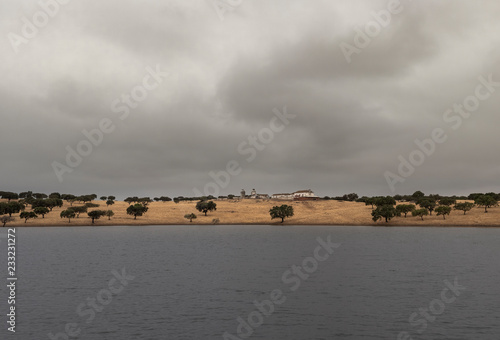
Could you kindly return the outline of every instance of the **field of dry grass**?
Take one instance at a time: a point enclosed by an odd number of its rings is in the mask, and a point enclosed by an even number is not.
[[[110,225],[170,225],[191,224],[183,215],[194,212],[198,217],[192,224],[212,224],[213,219],[219,219],[219,224],[280,224],[281,220],[270,220],[269,210],[275,205],[290,204],[294,207],[295,216],[285,220],[285,224],[292,225],[349,225],[408,226],[491,226],[500,227],[500,208],[491,208],[488,213],[484,213],[484,209],[474,208],[464,216],[461,211],[453,211],[444,221],[442,216],[426,216],[423,221],[419,218],[410,216],[406,217],[395,218],[388,223],[382,222],[374,223],[371,218],[371,207],[362,203],[333,201],[322,201],[288,202],[268,200],[246,200],[242,201],[216,201],[218,209],[205,215],[195,210],[196,202],[181,202],[177,204],[173,202],[154,202],[149,205],[149,210],[145,215],[134,220],[134,217],[126,214],[127,203],[120,200],[108,208],[116,214],[109,221],[107,216],[96,221],[95,226]],[[72,219],[70,224],[67,219],[60,219],[60,212],[70,206],[64,201],[64,207],[55,209],[43,218],[29,220],[25,225],[24,220],[19,219],[19,214],[15,214],[15,221],[11,222],[6,226],[91,226],[91,221],[86,214],[81,214],[79,218]],[[100,201],[93,201],[101,206],[94,209],[108,210],[104,202]]]

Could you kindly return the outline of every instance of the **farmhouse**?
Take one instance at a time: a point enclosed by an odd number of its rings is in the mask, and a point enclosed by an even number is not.
[[[315,195],[313,191],[309,189],[307,190],[303,190],[297,191],[293,193],[287,193],[273,194],[272,197],[273,199],[284,200],[314,200],[319,199],[319,197]]]
[[[274,194],[272,195],[272,199],[285,200],[293,200],[293,194],[287,193],[281,193],[277,194]]]

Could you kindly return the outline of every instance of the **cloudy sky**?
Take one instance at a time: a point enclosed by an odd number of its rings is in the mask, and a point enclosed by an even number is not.
[[[59,0],[63,4],[46,6],[51,15],[45,15],[38,0],[3,0],[0,5],[0,116],[0,190],[53,192],[125,196],[190,195],[215,188],[210,172],[217,173],[238,161],[240,171],[216,189],[222,194],[237,193],[243,188],[271,194],[311,188],[320,196],[356,192],[362,195],[392,194],[384,173],[399,176],[401,157],[406,159],[418,149],[414,141],[431,138],[434,129],[442,129],[447,138],[416,167],[411,175],[405,174],[393,186],[397,193],[411,193],[419,189],[426,193],[463,194],[480,191],[500,191],[499,133],[500,81],[500,3],[493,1],[403,1],[398,7],[389,1],[361,0],[192,0],[111,0],[99,1]],[[98,129],[103,124],[107,126],[101,142],[93,146],[83,132]],[[68,150],[79,149],[83,157],[67,160]],[[460,115],[453,105],[465,103],[470,110]]]

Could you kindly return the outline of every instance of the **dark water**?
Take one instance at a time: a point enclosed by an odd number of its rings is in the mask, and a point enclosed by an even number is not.
[[[7,294],[3,283],[0,299],[1,319],[0,339],[51,339],[48,335],[64,332],[66,323],[75,323],[80,332],[79,339],[224,339],[238,339],[238,318],[254,317],[252,339],[399,339],[448,339],[500,339],[500,229],[436,228],[305,227],[270,226],[158,226],[152,227],[45,228],[18,228],[17,332],[13,335],[6,332]],[[305,260],[309,277],[301,279],[289,273],[284,283],[281,276],[294,265],[302,265],[305,258],[314,256],[319,237],[326,240],[329,234],[332,242],[342,244],[330,254],[320,248],[317,255],[327,259],[322,262]],[[253,303],[271,299],[270,293],[278,288],[282,296],[273,295],[277,303],[260,313]],[[123,267],[130,278],[111,282],[116,294],[108,295],[113,270],[121,272]],[[0,272],[6,283],[6,262],[5,239],[1,239]],[[86,303],[99,296],[101,300],[94,303],[100,312]],[[446,289],[456,281],[460,288],[454,292]],[[240,329],[240,335],[249,335],[250,329]],[[57,339],[77,339],[59,334]],[[413,323],[408,321],[414,312]]]

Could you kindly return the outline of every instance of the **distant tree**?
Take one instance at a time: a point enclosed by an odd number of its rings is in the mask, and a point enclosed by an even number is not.
[[[0,223],[2,223],[2,227],[5,227],[7,223],[8,223],[14,220],[15,219],[9,216],[0,216]]]
[[[160,198],[159,197],[155,197],[152,199],[156,202],[159,202],[160,200]]]
[[[498,206],[498,200],[495,198],[489,195],[483,195],[476,197],[475,202],[475,204],[479,207],[484,207],[486,213],[488,212],[487,209],[496,206]]]
[[[408,213],[413,212],[411,211],[415,210],[415,205],[411,204],[401,204],[396,206],[396,214],[397,216],[401,216],[403,213],[405,218],[406,218]]]
[[[151,197],[142,197],[137,200],[137,202],[143,204],[145,206],[150,205],[148,204],[152,202],[153,201],[149,198]]]
[[[74,210],[72,209],[66,209],[68,210],[64,210],[60,213],[60,217],[63,218],[68,218],[68,222],[71,223],[71,218],[75,218],[76,214]]]
[[[34,213],[38,215],[42,215],[42,217],[43,219],[46,213],[47,215],[50,211],[49,208],[45,207],[37,207],[33,210],[34,212]]]
[[[3,199],[7,199],[9,203],[11,200],[15,200],[19,198],[19,195],[17,193],[9,192],[3,192],[2,191],[1,196]]]
[[[416,217],[420,217],[423,221],[423,216],[425,216],[429,215],[429,213],[427,209],[417,209],[412,211],[412,216]]]
[[[4,203],[6,202],[0,203],[0,212],[3,214],[8,214],[11,218],[13,213],[14,214],[15,214],[25,210],[25,206],[23,203],[16,201],[10,201],[12,202]]]
[[[113,205],[115,202],[112,200],[107,200],[106,203],[107,206]]]
[[[176,204],[180,202],[180,199],[176,197],[176,198],[173,199],[174,203],[176,203]]]
[[[172,200],[170,197],[162,196],[160,197],[160,201],[165,202],[173,201]]]
[[[112,201],[116,200],[116,197],[114,196],[108,196],[107,199],[110,200],[114,200]]]
[[[376,207],[376,209],[372,211],[372,219],[375,223],[376,222],[380,219],[385,219],[386,223],[390,221],[395,215],[396,217],[396,210],[393,205],[381,205]]]
[[[71,200],[75,199],[76,197],[75,195],[69,194],[63,194],[62,196],[61,194],[61,199],[65,200],[69,202]]]
[[[95,194],[90,194],[92,195],[88,195],[91,199],[92,200],[98,199],[96,198],[99,197]]]
[[[51,212],[54,207],[61,207],[63,206],[63,202],[62,199],[54,198],[50,198],[45,200],[45,207],[49,208],[49,209]]]
[[[19,198],[24,198],[24,199],[28,198],[32,198],[33,197],[33,193],[32,191],[28,191],[26,192],[22,192],[19,194]]]
[[[451,206],[455,204],[456,204],[456,199],[449,197],[444,197],[439,200],[439,204],[442,206]]]
[[[128,203],[129,205],[134,202],[135,202],[134,198],[130,197],[127,197],[124,201]]]
[[[324,196],[323,199],[325,200],[329,200],[332,199],[328,196]]]
[[[454,208],[455,210],[459,210],[464,212],[464,215],[469,211],[475,206],[474,203],[469,202],[465,202],[463,203],[459,203],[455,204]]]
[[[101,195],[100,200],[105,201],[107,201],[107,196],[102,196]]]
[[[106,213],[107,218],[108,216],[108,220],[110,220],[113,215],[114,217],[114,212],[111,210],[107,210]]]
[[[20,217],[21,219],[25,219],[25,223],[26,223],[28,219],[33,219],[38,217],[35,212],[31,211],[32,212],[23,211],[22,213],[21,211]]]
[[[397,201],[401,201],[403,200],[403,196],[398,194],[399,195],[394,195],[393,198]]]
[[[34,200],[30,200],[30,202],[32,209],[35,209],[37,207],[48,207],[48,203],[47,200],[43,199],[32,199]]]
[[[74,211],[76,213],[76,217],[79,218],[79,215],[82,213],[86,213],[88,211],[88,207],[86,206],[76,206],[68,209]]]
[[[62,197],[60,193],[56,192],[52,193],[47,197],[49,198],[62,199]]]
[[[422,191],[417,191],[412,194],[413,199],[418,200],[426,196],[425,195]]]
[[[269,210],[269,212],[272,220],[273,219],[281,218],[281,223],[283,223],[285,218],[294,216],[294,210],[292,206],[286,205],[283,205],[279,206],[275,206]]]
[[[203,212],[207,217],[207,212],[216,210],[216,203],[215,203],[212,201],[201,201],[196,204],[196,209],[201,212]]]
[[[228,197],[228,199],[232,200],[232,198],[233,200],[235,196],[233,194],[229,194]]]
[[[374,204],[378,207],[388,205],[393,206],[397,203],[396,202],[394,198],[390,196],[385,196],[387,197],[379,197],[375,198]]]
[[[475,201],[477,197],[484,195],[483,193],[472,193],[466,198],[469,200],[473,200]]]
[[[143,204],[138,203],[128,207],[126,211],[128,215],[133,215],[135,220],[137,216],[142,216],[148,211],[148,207],[143,205]]]
[[[364,202],[366,206],[372,205],[371,206],[373,211],[374,208],[375,200],[375,198],[366,198]]]
[[[349,193],[351,194],[347,194],[343,195],[342,199],[346,201],[356,201],[354,200],[358,199],[358,195],[355,193]]]
[[[197,218],[197,216],[193,213],[189,214],[184,215],[184,218],[191,220],[189,221],[192,222],[192,220]]]
[[[92,220],[92,224],[94,224],[94,221],[99,218],[106,215],[106,211],[100,210],[94,210],[87,213],[88,215]]]
[[[48,198],[48,196],[46,194],[42,193],[34,193],[33,195],[36,199],[40,200]]]
[[[445,205],[441,205],[435,209],[437,216],[443,215],[443,219],[446,219],[446,215],[450,215],[452,208],[449,206]]]
[[[437,204],[435,200],[430,198],[425,198],[418,201],[418,205],[422,208],[424,208],[428,210],[430,214],[431,216],[432,214],[432,210],[433,212]]]
[[[93,203],[85,203],[85,206],[88,208],[95,208],[100,206],[99,204]]]

